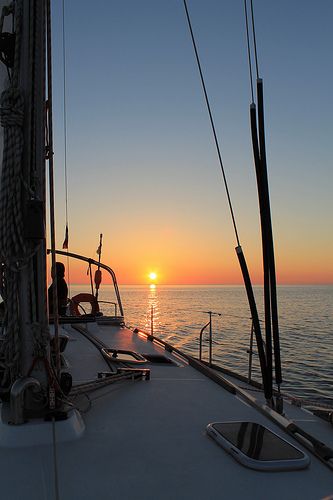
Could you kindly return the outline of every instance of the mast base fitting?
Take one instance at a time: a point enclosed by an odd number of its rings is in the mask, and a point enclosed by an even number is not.
[[[67,419],[68,417],[68,412],[61,410],[55,410],[46,414],[44,418],[45,422],[54,420],[53,419],[56,421],[62,421]]]

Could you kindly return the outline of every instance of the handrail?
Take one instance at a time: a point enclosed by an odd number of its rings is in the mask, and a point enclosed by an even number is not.
[[[209,353],[208,366],[212,366],[212,315],[222,316],[223,314],[210,311],[199,311],[203,313],[209,314],[210,318],[207,324],[204,325],[201,330],[199,336],[199,360],[205,362],[202,358],[202,348],[203,334],[207,327],[209,327]],[[250,384],[252,380],[252,360],[253,354],[256,354],[253,349],[254,333],[254,325],[252,319],[251,327],[250,340],[250,344],[249,349],[246,350],[249,355],[248,372],[248,376],[247,380]],[[265,348],[265,343],[263,343],[263,344]]]
[[[110,267],[95,260],[94,259],[85,257],[78,254],[73,253],[59,250],[55,250],[55,254],[73,258],[79,260],[81,260],[90,264],[93,264],[99,267],[104,269],[111,275],[112,279],[119,308],[121,316],[125,316],[124,315],[121,299],[119,290],[115,273]],[[50,254],[52,251],[49,249],[47,249],[47,254]]]
[[[209,326],[209,365],[213,364],[212,363],[212,317],[213,315],[218,316],[222,316],[222,314],[220,313],[215,312],[211,311],[200,311],[206,314],[209,314],[209,322],[201,329],[199,339],[199,356],[200,362],[202,359],[202,339],[204,330]]]
[[[204,330],[209,326],[211,322],[210,321],[201,329],[199,339],[199,360],[202,361],[202,338]]]
[[[102,303],[107,304],[111,304],[115,306],[115,316],[117,316],[117,304],[116,302],[108,301],[104,301],[98,300],[98,304]]]

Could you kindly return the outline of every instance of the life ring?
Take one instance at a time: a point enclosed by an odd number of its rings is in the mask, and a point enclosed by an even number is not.
[[[99,306],[95,296],[89,293],[80,293],[75,296],[71,298],[70,305],[70,311],[71,315],[76,316],[81,316],[81,313],[79,309],[79,306],[81,302],[90,303],[91,307],[91,310],[89,314],[96,316],[99,312]]]

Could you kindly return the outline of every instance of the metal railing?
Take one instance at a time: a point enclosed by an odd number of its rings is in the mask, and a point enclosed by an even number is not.
[[[81,255],[65,251],[55,250],[55,255],[62,255],[67,257],[72,258],[86,262],[90,265],[94,265],[98,267],[106,270],[110,275],[113,283],[118,306],[121,316],[125,316],[124,315],[121,299],[119,290],[115,273],[110,267],[95,260]],[[49,255],[52,251],[48,248],[47,252]]]
[[[98,300],[99,305],[100,303],[105,304],[110,304],[114,305],[114,315],[117,316],[117,304],[116,302],[108,301]]]
[[[210,367],[212,365],[213,349],[213,327],[212,316],[222,316],[222,314],[217,312],[209,311],[201,311],[202,313],[209,314],[209,321],[202,328],[199,335],[199,360],[202,361],[203,359],[203,335],[206,329],[209,328],[209,342],[208,363]],[[251,324],[250,341],[249,348],[245,351],[249,354],[248,373],[248,382],[250,383],[252,380],[252,369],[253,355],[257,353],[253,350],[254,340],[254,326],[252,320]]]
[[[209,320],[207,324],[201,329],[199,339],[199,356],[200,362],[202,359],[202,344],[203,334],[207,327],[209,327],[209,364],[211,367],[212,361],[212,343],[213,345],[212,336],[212,316],[222,316],[222,314],[220,313],[215,312],[211,311],[202,311],[203,313],[208,314],[209,314]]]

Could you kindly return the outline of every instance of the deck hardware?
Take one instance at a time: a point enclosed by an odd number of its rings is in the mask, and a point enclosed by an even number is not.
[[[130,368],[118,368],[117,373],[118,374],[133,374],[133,380],[135,375],[137,376],[137,375],[141,374],[143,380],[150,380],[150,369],[140,369],[134,368],[136,369]]]
[[[154,333],[154,307],[152,304],[151,309],[151,335],[155,334]]]
[[[147,360],[150,363],[173,365],[175,365],[175,362],[167,356],[159,354],[143,354],[143,355]]]
[[[117,301],[121,317],[124,316],[123,308],[117,281],[114,271],[108,266],[97,261],[93,259],[89,258],[67,251],[55,250],[55,254],[84,261],[91,265],[100,266],[100,268],[105,269],[111,276]],[[52,252],[48,248],[47,253],[49,254]]]
[[[11,423],[16,425],[18,424],[22,424],[25,422],[24,413],[24,399],[26,391],[28,388],[36,392],[40,391],[41,387],[40,382],[36,379],[32,377],[23,377],[18,379],[13,383],[10,394]]]
[[[101,372],[98,372],[97,375],[99,379],[101,379],[109,377],[115,374],[113,373],[115,372],[108,371],[110,372],[106,372],[105,371]]]
[[[263,471],[279,471],[298,470],[307,468],[310,464],[310,458],[300,449],[296,447],[268,428],[256,422],[246,421],[226,421],[224,422],[216,422],[209,424],[206,428],[207,433],[224,449],[233,456],[233,458],[247,468]]]
[[[209,364],[211,367],[212,361],[212,317],[213,315],[218,316],[222,316],[222,314],[220,313],[215,312],[211,311],[202,311],[203,313],[208,314],[209,314],[209,320],[207,324],[201,329],[199,339],[199,358],[201,362],[202,360],[202,340],[203,334],[206,328],[209,327]]]
[[[146,363],[147,359],[140,354],[134,351],[119,349],[115,349],[103,347],[101,351],[103,355],[113,362],[117,362],[136,363],[134,364],[141,363]]]
[[[106,304],[110,304],[114,305],[114,316],[117,317],[117,303],[115,302],[110,301],[98,300],[98,303],[101,304],[101,303]]]

